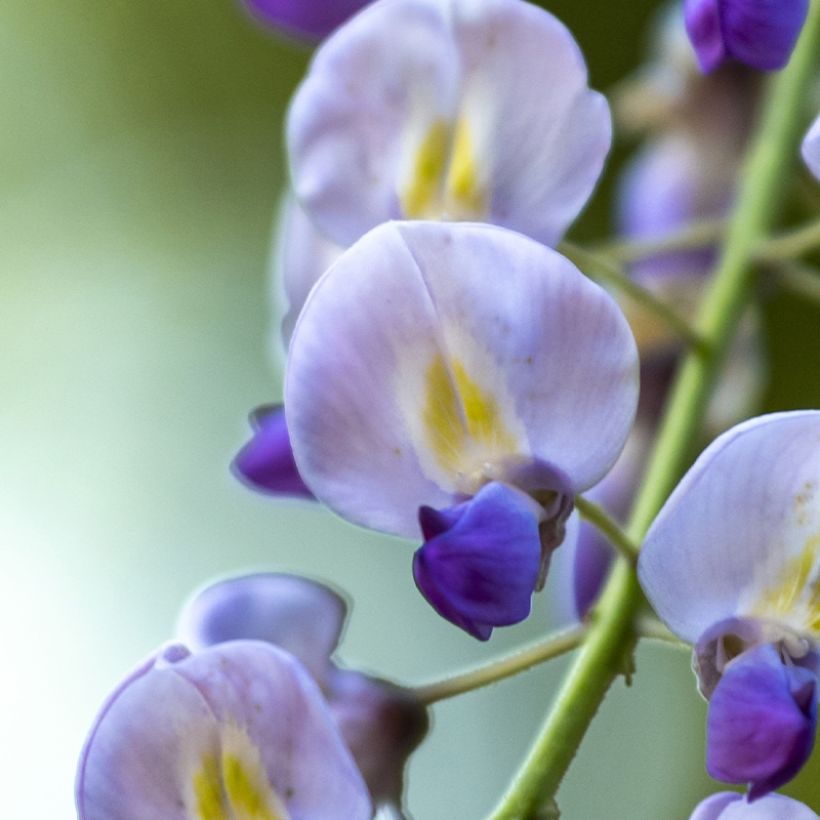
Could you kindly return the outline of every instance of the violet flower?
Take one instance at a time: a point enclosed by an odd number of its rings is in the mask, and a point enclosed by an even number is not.
[[[653,606],[672,631],[695,646],[694,661],[701,692],[709,699],[707,768],[711,775],[727,782],[748,784],[752,801],[790,780],[806,761],[814,744],[817,716],[820,603],[817,593],[820,567],[820,411],[801,411],[764,416],[739,425],[717,439],[701,456],[670,497],[648,533],[638,566],[641,584]]]
[[[818,815],[802,803],[782,795],[772,794],[750,803],[739,794],[732,792],[723,792],[711,796],[700,803],[688,820],[818,820]]]
[[[347,608],[342,598],[326,586],[302,577],[278,573],[264,573],[232,578],[214,583],[195,594],[182,610],[177,632],[185,642],[197,651],[229,641],[248,639],[268,642],[285,650],[301,662],[322,690],[331,714],[367,785],[374,805],[390,805],[396,813],[401,807],[405,766],[409,756],[424,738],[428,727],[427,711],[411,692],[388,682],[341,667],[332,659],[343,630]]]
[[[786,66],[807,17],[808,0],[685,0],[686,27],[703,71],[710,72],[726,61],[736,61],[760,70],[775,70]]]
[[[802,146],[802,154],[808,168],[817,179],[820,180],[820,116],[818,116],[804,139]]]
[[[415,582],[438,612],[480,639],[488,639],[493,627],[518,622],[528,615],[532,591],[542,586],[552,551],[561,544],[575,494],[597,483],[617,459],[631,425],[637,400],[637,354],[627,323],[611,297],[557,253],[522,236],[496,227],[466,224],[409,222],[387,224],[373,230],[340,258],[315,287],[296,326],[290,349],[285,395],[294,454],[301,475],[318,498],[351,522],[395,534],[426,539],[414,562]]]
[[[252,15],[262,23],[284,32],[309,41],[319,41],[367,4],[368,0],[244,0],[245,4]]]
[[[76,796],[79,820],[217,820],[231,818],[255,818],[259,820],[368,820],[373,816],[367,789],[316,684],[292,656],[268,644],[256,641],[233,641],[192,654],[180,645],[167,647],[143,664],[118,687],[101,711],[84,747],[77,775]]]
[[[342,27],[318,50],[308,74],[293,101],[288,117],[287,136],[295,194],[321,233],[345,248],[373,227],[389,219],[439,219],[481,221],[510,227],[550,245],[556,243],[587,201],[599,177],[611,142],[610,114],[605,98],[587,87],[587,70],[577,44],[565,27],[548,12],[521,0],[379,0]]]

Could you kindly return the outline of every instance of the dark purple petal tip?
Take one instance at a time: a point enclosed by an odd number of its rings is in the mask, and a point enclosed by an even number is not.
[[[284,412],[281,406],[258,411],[251,417],[255,428],[253,437],[240,451],[233,463],[234,471],[241,481],[256,491],[268,494],[315,499],[314,495],[302,480],[295,463]]]
[[[727,665],[710,701],[707,729],[707,770],[712,777],[730,783],[748,783],[750,801],[760,798],[791,780],[805,763],[813,749],[817,717],[817,678],[810,670],[784,663],[774,645],[766,644],[748,650]]]
[[[422,506],[419,516],[427,541],[415,554],[413,565],[414,578],[420,591],[439,614],[480,640],[488,640],[494,627],[517,623],[525,619],[530,611],[532,594],[537,583],[541,552],[538,517],[535,503],[524,494],[501,483],[494,482],[484,486],[473,499],[440,512]]]
[[[727,60],[737,61],[756,69],[769,71],[779,69],[785,66],[797,41],[808,11],[808,0],[686,0],[685,9],[686,28],[704,72],[711,72]]]
[[[318,41],[326,36],[365,5],[370,0],[245,0],[245,4],[252,15],[264,24],[309,41]]]

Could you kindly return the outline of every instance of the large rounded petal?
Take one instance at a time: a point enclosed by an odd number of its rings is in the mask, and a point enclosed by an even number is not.
[[[291,656],[265,643],[236,641],[187,657],[181,651],[161,656],[157,662],[130,679],[103,710],[86,744],[77,781],[78,812],[81,820],[189,820],[194,817],[226,817],[253,805],[259,818],[309,820],[317,817],[370,820],[371,811],[365,786],[315,684]]]
[[[817,179],[820,180],[820,116],[818,116],[805,138],[802,145],[802,153],[807,166]]]
[[[550,14],[522,0],[380,0],[337,33],[320,50],[290,109],[288,139],[295,192],[325,234],[347,246],[369,229],[390,218],[433,218],[482,220],[513,228],[549,244],[555,244],[586,202],[600,174],[611,140],[611,122],[606,99],[588,88],[586,68],[577,44],[564,26]]]
[[[817,579],[820,542],[820,411],[800,411],[764,416],[739,425],[718,438],[704,452],[667,501],[649,531],[638,563],[642,587],[661,618],[681,637],[693,644],[711,625],[737,615],[776,620],[800,633],[818,635],[820,616],[812,591]]]
[[[179,639],[196,650],[235,640],[256,640],[269,642],[297,657],[319,682],[323,682],[332,655],[340,639],[347,608],[344,600],[327,586],[299,576],[282,573],[261,573],[230,578],[216,582],[195,593],[181,611],[177,629]]]
[[[292,341],[286,385],[286,403],[294,453],[302,477],[319,498],[349,520],[409,537],[417,533],[416,510],[423,505],[442,509],[476,492],[487,479],[505,480],[526,472],[520,466],[538,459],[562,473],[575,493],[596,483],[613,464],[626,440],[637,401],[637,353],[626,321],[614,301],[559,254],[510,231],[482,225],[413,222],[387,224],[374,230],[343,255],[317,285],[306,305]]]
[[[742,795],[735,792],[726,792],[713,795],[701,802],[688,820],[817,820],[817,814],[802,803],[782,795],[772,794],[750,803]]]

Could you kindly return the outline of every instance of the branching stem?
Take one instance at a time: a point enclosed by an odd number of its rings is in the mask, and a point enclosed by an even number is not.
[[[582,518],[597,528],[607,539],[614,548],[628,561],[634,564],[638,557],[639,546],[630,539],[621,527],[607,512],[603,507],[590,501],[582,496],[576,496],[575,501],[575,506]]]

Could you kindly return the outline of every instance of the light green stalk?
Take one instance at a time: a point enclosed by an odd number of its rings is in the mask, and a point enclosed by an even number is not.
[[[738,198],[712,285],[705,298],[697,329],[709,348],[706,356],[692,350],[687,354],[669,400],[656,445],[627,528],[629,539],[639,543],[687,464],[722,359],[753,288],[753,254],[770,229],[796,156],[805,102],[820,42],[820,0],[812,0],[804,31],[788,67],[773,79],[762,119],[747,156]],[[625,560],[619,562],[595,610],[589,635],[567,677],[542,730],[514,782],[492,815],[493,820],[536,820],[553,799],[587,729],[617,674],[629,666],[637,639],[634,620],[643,600],[634,570]]]

